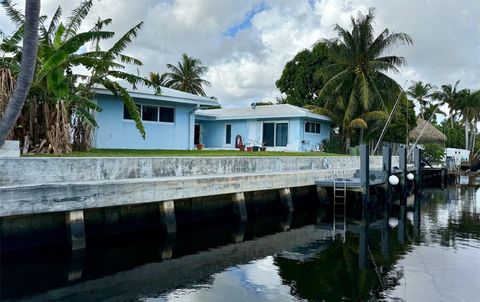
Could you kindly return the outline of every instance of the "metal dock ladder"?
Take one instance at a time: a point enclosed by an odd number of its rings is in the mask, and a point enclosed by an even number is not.
[[[338,177],[334,179],[333,188],[333,192],[334,196],[333,201],[334,202],[333,207],[333,232],[335,237],[337,229],[337,224],[344,227],[340,229],[342,233],[342,238],[344,242],[345,240],[347,223],[346,222],[346,208],[347,186],[345,177],[345,173],[343,171],[343,176],[340,180]]]

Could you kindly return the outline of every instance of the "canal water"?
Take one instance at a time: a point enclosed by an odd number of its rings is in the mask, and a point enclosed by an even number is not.
[[[1,253],[1,301],[244,301],[480,301],[480,190],[473,187],[451,186],[444,189],[426,189],[416,205],[411,202],[404,207],[397,204],[388,209],[378,207],[370,209],[367,221],[351,216],[345,226],[339,218],[333,231],[332,213],[327,209],[297,211],[293,215],[279,214],[253,216],[247,224],[229,223],[183,226],[175,237],[166,238],[160,230],[152,230],[114,237],[87,241],[88,248],[83,252],[74,254],[65,249],[54,247]]]

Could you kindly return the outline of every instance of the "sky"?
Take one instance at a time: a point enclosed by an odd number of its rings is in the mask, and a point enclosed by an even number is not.
[[[392,31],[409,33],[414,41],[414,46],[401,46],[390,49],[389,53],[406,57],[408,65],[392,76],[402,85],[410,86],[411,82],[420,80],[438,86],[460,80],[460,88],[480,89],[480,0],[269,0],[95,0],[90,14],[84,24],[82,29],[88,29],[98,17],[114,19],[109,29],[119,36],[141,21],[145,23],[138,36],[125,52],[139,59],[145,64],[137,71],[146,76],[150,71],[162,73],[166,71],[166,63],[176,63],[184,53],[199,59],[209,68],[204,77],[212,84],[205,89],[208,96],[216,96],[224,107],[237,107],[257,101],[271,101],[282,95],[275,85],[286,63],[302,50],[311,47],[318,40],[335,37],[332,28],[336,24],[349,28],[350,18],[360,12],[366,13],[371,6],[376,8],[375,32],[388,28]],[[61,2],[65,18],[80,1],[42,0],[42,13],[51,16]],[[14,26],[0,9],[0,29],[8,33]],[[23,8],[24,1],[18,1],[18,8]]]

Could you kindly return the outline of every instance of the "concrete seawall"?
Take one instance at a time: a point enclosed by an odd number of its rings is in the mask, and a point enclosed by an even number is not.
[[[149,178],[179,176],[210,175],[219,175],[245,173],[258,173],[339,169],[351,169],[360,167],[360,160],[358,156],[325,156],[281,157],[154,157],[144,158],[138,157],[130,158],[126,157],[104,158],[10,158],[0,159],[0,186],[8,185],[33,184],[93,180],[110,180],[134,178]],[[382,163],[382,156],[371,156],[370,163],[372,167],[380,167]],[[398,157],[393,157],[393,165],[398,165]]]
[[[350,178],[359,166],[359,158],[347,156],[331,157],[203,157],[149,158],[25,158],[0,160],[2,171],[0,175],[0,217],[51,212],[58,212],[124,205],[166,201],[179,199],[254,191],[310,186],[314,185],[315,181],[344,175]],[[381,167],[381,156],[371,157],[371,167]]]
[[[190,216],[194,221],[200,211],[204,217],[220,213],[235,214],[240,221],[246,221],[252,208],[252,193],[270,192],[270,200],[289,212],[294,210],[294,199],[300,197],[293,188],[305,188],[308,195],[315,190],[315,181],[345,176],[352,177],[361,164],[358,156],[311,157],[172,157],[150,158],[10,158],[0,159],[0,221],[3,231],[2,238],[13,242],[30,232],[39,235],[62,234],[62,224],[73,249],[85,247],[85,234],[100,228],[102,232],[133,220],[143,225],[144,218],[150,219],[153,225],[157,223],[163,224],[168,233],[176,232],[176,220]],[[382,157],[373,155],[370,159],[370,168],[381,169]],[[398,165],[398,157],[392,157],[393,166]],[[316,197],[307,199],[309,203],[319,202]],[[258,199],[253,198],[253,202],[264,202],[263,198]]]

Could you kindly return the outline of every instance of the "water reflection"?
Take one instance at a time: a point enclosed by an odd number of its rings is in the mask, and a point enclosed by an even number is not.
[[[20,253],[2,253],[1,300],[74,301],[264,301],[370,301],[375,300],[398,301],[476,301],[480,294],[480,191],[472,187],[450,186],[446,190],[428,189],[411,201],[385,204],[379,199],[370,208],[367,216],[356,215],[350,219],[345,232],[340,231],[332,232],[332,214],[327,208],[257,217],[246,223],[236,223],[185,227],[180,227],[177,235],[165,238],[158,229],[120,238],[88,242],[88,249],[82,254],[71,254],[65,250],[33,250]]]

